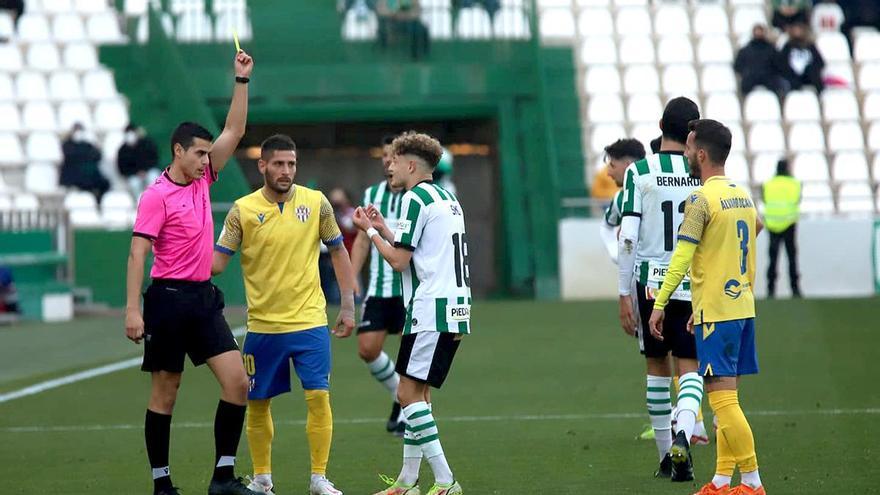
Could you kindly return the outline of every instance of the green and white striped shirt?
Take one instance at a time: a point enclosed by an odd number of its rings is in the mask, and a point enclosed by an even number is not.
[[[391,266],[384,259],[375,246],[371,243],[369,286],[366,297],[383,298],[402,297],[401,274],[393,270]],[[364,195],[363,206],[375,205],[385,219],[388,227],[391,231],[395,231],[400,214],[403,191],[396,193],[392,192],[387,180],[367,188]]]

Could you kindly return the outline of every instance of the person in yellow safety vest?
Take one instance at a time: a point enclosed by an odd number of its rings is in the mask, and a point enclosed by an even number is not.
[[[801,198],[801,183],[790,176],[788,160],[782,158],[777,165],[777,175],[763,184],[764,218],[764,223],[770,234],[770,257],[767,277],[768,281],[768,297],[773,298],[775,294],[777,271],[777,261],[779,252],[780,242],[784,242],[789,266],[789,276],[793,298],[801,297],[799,285],[799,274],[797,261],[796,236],[796,227],[799,216],[799,205]]]

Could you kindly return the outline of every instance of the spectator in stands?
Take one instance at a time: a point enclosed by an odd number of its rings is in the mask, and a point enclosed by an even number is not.
[[[814,6],[811,16],[811,26],[814,33],[829,32],[840,32],[845,19],[844,12],[840,6],[833,0],[824,0]]]
[[[782,30],[787,31],[790,26],[796,23],[807,23],[810,9],[812,5],[812,0],[772,0],[773,14],[772,21],[772,25]]]
[[[12,15],[14,24],[17,26],[17,23],[21,16],[24,10],[25,5],[23,0],[0,0],[0,10],[10,11]],[[9,41],[7,40],[0,40],[1,41]]]
[[[343,188],[338,187],[331,190],[328,199],[333,208],[337,223],[343,236],[343,242],[346,248],[350,252],[358,232],[357,228],[353,222],[354,209],[350,194]]]
[[[769,40],[766,27],[760,24],[753,26],[752,38],[737,54],[734,64],[734,69],[740,78],[741,91],[743,96],[748,95],[756,86],[762,86],[772,91],[782,97],[784,92],[784,84],[780,67],[779,53],[774,44]]]
[[[763,200],[765,205],[764,218],[765,225],[770,234],[769,265],[767,276],[768,280],[768,295],[772,299],[775,295],[777,272],[777,262],[779,253],[780,243],[784,243],[789,265],[789,279],[793,297],[800,297],[799,278],[796,243],[796,227],[799,216],[799,206],[801,199],[801,183],[790,176],[788,160],[783,159],[778,162],[776,176],[763,184]]]
[[[161,174],[158,168],[158,153],[156,144],[146,133],[144,129],[133,124],[129,124],[126,129],[123,143],[118,150],[117,159],[117,166],[121,176],[125,178],[132,193],[137,197]]]
[[[101,198],[110,188],[109,181],[99,172],[99,165],[102,155],[97,146],[87,140],[85,129],[81,123],[75,123],[67,138],[62,143],[63,162],[61,169],[59,182],[61,186],[71,187],[94,193],[99,203]]]
[[[0,265],[0,313],[18,313],[19,311],[17,290],[15,286],[11,269],[9,267]]]
[[[379,22],[378,31],[379,42],[382,47],[387,47],[391,38],[398,34],[408,36],[410,40],[411,56],[415,60],[427,55],[429,48],[429,33],[427,28],[420,20],[421,8],[418,0],[377,0],[376,7]]]
[[[789,38],[780,54],[782,70],[790,90],[798,90],[806,86],[813,86],[820,94],[824,88],[822,74],[825,64],[824,60],[812,39],[806,23],[798,22],[789,27]]]
[[[876,1],[856,0],[837,0],[843,11],[845,20],[841,29],[849,39],[851,47],[853,43],[852,29],[856,27],[872,27],[876,29],[880,29],[880,2]]]

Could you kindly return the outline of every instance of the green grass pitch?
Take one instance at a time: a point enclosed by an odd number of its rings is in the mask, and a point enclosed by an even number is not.
[[[444,447],[456,476],[468,494],[691,494],[698,484],[676,484],[651,478],[657,461],[653,443],[634,439],[648,421],[644,406],[644,365],[635,343],[618,328],[615,303],[478,302],[474,308],[473,334],[465,339],[446,385],[434,394],[435,413]],[[774,301],[759,304],[757,327],[761,375],[744,379],[739,397],[755,433],[762,478],[769,494],[878,493],[880,441],[880,362],[877,358],[880,301],[876,300]],[[0,476],[3,494],[151,493],[142,429],[149,377],[135,369],[128,369],[0,404]],[[356,340],[335,340],[331,398],[336,422],[328,476],[348,495],[370,494],[381,487],[376,473],[398,474],[402,443],[383,431],[390,400],[356,356]],[[138,355],[140,349],[124,339],[121,318],[86,318],[65,325],[26,325],[0,330],[0,394],[52,378]],[[188,494],[205,493],[213,459],[212,421],[219,390],[206,368],[187,369],[173,419],[171,464],[174,481]],[[304,432],[305,405],[297,388],[272,404],[275,421],[274,475],[279,495],[307,493],[308,453]],[[697,482],[706,482],[714,468],[714,445],[695,449]],[[249,474],[250,460],[244,435],[239,453],[238,473]],[[422,464],[422,485],[426,488],[432,479],[427,463]],[[395,358],[398,340],[391,338],[385,348]],[[232,324],[241,325],[241,313],[228,316]]]

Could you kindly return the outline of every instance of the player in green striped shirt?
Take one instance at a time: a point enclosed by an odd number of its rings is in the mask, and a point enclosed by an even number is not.
[[[360,273],[369,254],[369,283],[365,296],[362,319],[357,331],[359,356],[366,364],[372,376],[391,394],[393,401],[392,410],[386,425],[386,430],[403,436],[405,426],[397,396],[399,377],[395,370],[395,364],[383,350],[383,345],[388,334],[401,334],[405,321],[405,309],[402,296],[401,274],[393,270],[370,241],[364,232],[360,230],[353,246],[351,255],[354,272]],[[365,209],[372,205],[382,214],[391,229],[396,229],[404,190],[391,187],[389,173],[393,136],[387,136],[382,140],[383,150],[382,160],[384,180],[366,189],[362,205]]]
[[[617,186],[622,188],[625,171],[630,164],[645,157],[645,149],[641,142],[636,139],[626,138],[617,140],[604,148],[608,175],[614,180]],[[613,261],[617,264],[618,239],[617,237],[622,217],[623,189],[620,189],[614,196],[605,213],[605,223],[600,228],[600,235]]]

